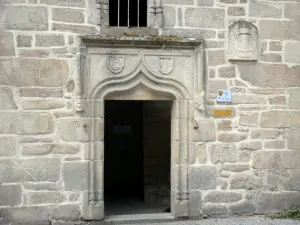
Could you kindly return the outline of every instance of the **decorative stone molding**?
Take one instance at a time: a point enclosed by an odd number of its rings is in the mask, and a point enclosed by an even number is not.
[[[228,56],[229,60],[258,60],[259,54],[258,30],[251,22],[243,21],[237,21],[235,22],[229,26],[228,35]]]
[[[195,125],[194,121],[195,100],[193,96],[202,96],[204,88],[202,63],[203,57],[201,42],[197,40],[193,41],[186,39],[174,41],[167,40],[162,37],[153,37],[122,39],[117,38],[109,41],[103,37],[90,36],[82,38],[82,46],[81,51],[86,52],[76,59],[80,61],[81,69],[80,77],[84,78],[79,89],[84,91],[84,95],[86,99],[86,107],[82,116],[91,119],[89,146],[86,157],[89,163],[88,179],[88,189],[84,192],[83,205],[84,218],[88,220],[100,220],[104,218],[103,181],[103,168],[104,160],[102,156],[104,139],[103,135],[104,123],[104,100],[173,100],[171,115],[171,175],[172,179],[171,186],[171,212],[174,217],[200,216],[197,213],[190,211],[190,192],[188,172],[189,167],[187,159],[189,152],[193,152],[193,144],[185,145],[178,145],[178,143],[194,143],[193,134]]]

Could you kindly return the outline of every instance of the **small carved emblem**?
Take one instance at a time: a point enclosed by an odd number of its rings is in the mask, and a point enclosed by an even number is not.
[[[173,70],[174,66],[174,62],[173,58],[172,58],[162,57],[164,58],[160,58],[160,72],[166,75],[170,74]]]
[[[77,112],[83,112],[85,108],[85,99],[80,96],[76,96],[74,100],[74,110]]]
[[[107,62],[107,66],[108,68],[111,72],[116,74],[121,72],[124,69],[125,65],[125,57],[120,55],[110,55],[109,57],[108,55]]]

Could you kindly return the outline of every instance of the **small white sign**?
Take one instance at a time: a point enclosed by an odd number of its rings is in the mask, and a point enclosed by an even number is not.
[[[217,93],[217,99],[216,97],[217,102],[232,102],[232,94],[231,90],[218,90]]]

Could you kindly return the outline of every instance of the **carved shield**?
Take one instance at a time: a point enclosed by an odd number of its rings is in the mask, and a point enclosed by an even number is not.
[[[108,55],[107,62],[107,66],[110,71],[114,73],[119,73],[124,69],[125,65],[125,58],[124,56],[116,55],[110,55],[109,57]]]
[[[173,58],[163,57],[165,58],[160,58],[160,72],[166,75],[171,73],[173,70],[174,65],[174,61]]]

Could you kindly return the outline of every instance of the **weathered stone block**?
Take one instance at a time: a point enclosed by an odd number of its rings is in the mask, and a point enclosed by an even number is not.
[[[237,158],[237,153],[235,144],[221,144],[217,143],[219,144],[212,144],[210,150],[211,155],[211,159],[212,163],[217,163],[232,162],[236,162]]]
[[[283,64],[270,64],[256,63],[238,62],[238,68],[240,72],[242,79],[251,83],[252,85],[262,87],[272,87],[276,88],[291,87],[300,87],[300,78],[298,75],[300,72],[300,66],[292,66],[288,67],[287,65]],[[300,36],[300,31],[299,34]]]
[[[88,163],[86,162],[72,162],[68,163],[65,163],[63,169],[63,174],[65,186],[65,190],[70,191],[82,191],[87,190],[88,186]],[[76,174],[76,176],[73,175]]]
[[[185,12],[185,26],[189,27],[206,28],[220,28],[218,29],[224,28],[225,11],[223,9],[207,8],[187,8]],[[202,19],[205,18],[207,19]]]
[[[227,207],[223,205],[217,204],[205,204],[202,208],[202,214],[205,215],[222,215],[220,214],[225,215],[228,213]]]
[[[59,122],[59,129],[61,137],[64,141],[70,142],[79,141],[85,142],[89,141],[90,136],[91,124],[91,120],[87,119],[78,119],[74,118],[76,119],[61,119]],[[100,135],[104,136],[102,131]]]
[[[265,100],[264,96],[255,95],[240,93],[232,94],[232,104],[265,104],[266,100]]]
[[[250,172],[245,172],[241,173],[233,174],[231,178],[230,185],[230,189],[244,189],[251,190],[260,188],[262,184],[262,179],[259,178]]]
[[[285,210],[291,209],[292,207],[296,207],[300,205],[300,193],[298,192],[287,192],[275,193],[267,192],[265,193],[261,193],[258,199],[257,204],[257,212],[260,213],[276,213],[281,212]]]
[[[47,99],[43,100],[40,99],[36,100],[22,100],[21,103],[21,107],[25,110],[48,110],[61,108],[65,107],[65,101],[62,99]]]
[[[175,8],[171,7],[164,6],[163,8],[164,12],[164,26],[167,27],[174,27],[176,23],[176,17]]]
[[[300,3],[287,3],[285,4],[284,13],[284,17],[292,20],[299,21],[300,19],[299,10],[300,12]]]
[[[237,173],[245,171],[250,169],[250,168],[249,164],[240,164],[242,163],[236,164],[229,164],[227,163],[223,165],[222,168],[224,170],[232,172],[236,172]]]
[[[63,96],[63,92],[62,88],[20,88],[19,91],[19,95],[22,97],[43,97],[58,98],[62,98]]]
[[[252,126],[254,127],[258,125],[258,113],[240,113],[239,122],[240,125],[248,126]]]
[[[229,65],[231,66],[221,67],[219,69],[219,77],[224,78],[232,78],[236,77],[235,71],[235,67],[233,65]]]
[[[67,62],[63,60],[49,59],[50,60],[30,59],[0,59],[0,85],[19,86],[30,86],[28,87],[36,86],[55,87],[64,85],[69,75],[69,71]]]
[[[282,56],[280,54],[274,53],[265,53],[260,55],[260,60],[264,62],[282,62]]]
[[[222,121],[218,121],[217,126],[217,130],[220,131],[231,131],[232,129],[232,122],[229,120],[220,120]]]
[[[220,89],[227,89],[227,86],[226,81],[222,80],[209,80],[208,83],[208,89],[209,93],[213,94],[217,94],[217,90]]]
[[[197,5],[200,6],[213,6],[214,4],[214,0],[197,0]]]
[[[288,175],[286,175],[283,179],[283,186],[285,190],[292,191],[300,191],[300,170],[291,170]]]
[[[19,57],[26,58],[47,58],[49,57],[51,53],[50,49],[20,49],[19,52]]]
[[[87,35],[88,34],[94,34],[98,33],[98,28],[96,26],[78,25],[65,24],[53,23],[52,26],[52,30],[55,31],[61,31],[70,32],[74,33]]]
[[[230,6],[229,8],[228,6],[227,12],[228,16],[245,16],[245,8],[243,7]]]
[[[260,38],[266,39],[279,40],[300,40],[300,24],[296,21],[290,21],[270,20],[260,20],[259,22]]]
[[[205,196],[203,200],[204,202],[217,203],[221,203],[236,202],[242,199],[243,198],[242,194],[235,192],[229,192],[217,191],[214,191],[210,192]]]
[[[300,127],[300,112],[279,111],[278,111],[267,111],[261,113],[260,126],[264,128],[281,128],[296,127]]]
[[[225,59],[225,54],[223,50],[208,50],[207,53],[208,61],[208,65],[211,66],[215,66],[225,64],[226,60]]]
[[[252,159],[252,167],[255,169],[300,169],[300,163],[299,165],[300,156],[300,152],[298,151],[281,151],[277,150],[275,151],[259,151],[253,152]]]
[[[0,160],[0,178],[1,182],[5,183],[22,182],[33,181],[31,182],[47,181],[54,182],[58,180],[60,171],[60,160],[52,158],[53,159],[47,158],[40,158],[39,160],[33,159],[6,159]]]
[[[232,213],[240,214],[245,213],[251,213],[256,211],[256,205],[252,202],[246,201],[245,201],[232,205],[228,206],[229,211]]]
[[[239,148],[241,150],[258,150],[262,149],[262,142],[258,141],[250,141],[246,142],[240,143]]]
[[[17,109],[17,107],[14,100],[13,94],[11,89],[3,87],[4,88],[0,88],[0,110],[13,109]]]
[[[283,4],[274,3],[270,4],[269,4],[266,2],[259,1],[255,0],[250,0],[249,12],[249,16],[251,17],[255,17],[276,18],[281,18],[282,14]]]
[[[80,151],[80,147],[79,145],[75,145],[59,144],[55,144],[51,146],[51,150],[52,154],[76,154]]]
[[[38,191],[40,192],[28,192],[27,195],[27,203],[30,204],[37,204],[54,203],[60,203],[65,201],[66,199],[66,197],[60,193],[51,191],[44,192]]]
[[[2,137],[4,136],[0,137],[0,157],[12,157],[16,155],[16,141],[14,137]]]
[[[265,149],[284,149],[285,147],[285,141],[283,140],[267,140],[269,141],[265,141],[264,144]]]
[[[75,9],[59,8],[53,8],[53,12],[52,17],[54,21],[58,21],[72,23],[84,23],[84,16],[83,12],[85,11]]]
[[[217,185],[217,174],[216,167],[214,166],[205,165],[201,166],[190,166],[189,169],[189,189],[200,189],[204,190],[211,189],[215,189]]]
[[[22,155],[46,155],[51,153],[51,145],[47,144],[46,145],[42,145],[38,144],[39,145],[24,145],[22,149]]]
[[[202,203],[202,196],[200,191],[196,190],[194,191],[190,191],[189,196],[190,199],[189,204],[190,202],[189,206],[190,210],[189,211],[189,216],[193,217],[197,217],[200,216],[200,212]]]
[[[15,208],[17,207],[11,208],[4,208],[0,210],[1,215],[3,219],[2,221],[6,222],[7,221],[12,224],[23,224],[21,225],[39,224],[43,225],[48,223],[49,225],[49,207],[47,206],[35,206],[33,207],[25,207]]]
[[[31,47],[32,45],[32,43],[33,39],[31,35],[18,35],[17,38],[17,46],[20,47]]]
[[[249,162],[250,158],[250,156],[251,156],[249,151],[238,151],[238,161],[243,162]]]
[[[190,152],[189,157],[189,163],[191,164],[198,163],[202,164],[206,164],[207,160],[207,151],[206,153],[207,144],[205,143],[196,143],[196,146],[193,148],[191,149],[194,150]]]
[[[227,132],[223,132],[218,135],[218,140],[222,142],[228,142],[226,143],[233,142],[238,142],[247,138],[247,134],[242,133],[238,133],[234,132],[235,133]]]
[[[36,35],[36,40],[35,45],[38,47],[43,47],[60,46],[64,46],[65,44],[64,36],[63,35],[55,34],[52,34],[48,35]]]
[[[62,205],[55,207],[51,210],[51,215],[50,213],[51,218],[56,220],[71,221],[78,220],[80,216],[80,209],[78,205],[72,204],[68,204],[70,205]]]
[[[32,30],[41,31],[48,30],[48,15],[47,8],[45,7],[36,7],[18,6],[0,5],[0,15],[5,15],[5,19],[6,20],[2,21],[2,25],[3,29],[10,30]]]
[[[53,118],[50,113],[40,113],[18,112],[2,112],[4,113],[0,113],[0,121],[2,121],[0,124],[0,133],[9,134],[48,134],[53,132],[54,130],[54,122]]]
[[[42,4],[55,5],[59,6],[74,7],[80,7],[84,8],[85,6],[85,0],[41,0],[40,3]]]
[[[286,103],[286,97],[284,96],[277,96],[275,97],[269,97],[268,99],[270,104],[273,105],[285,105]]]
[[[22,200],[22,190],[20,185],[0,185],[0,197],[1,201],[0,202],[0,206],[13,206],[20,205]]]
[[[289,94],[288,102],[289,108],[294,109],[300,109],[300,101],[299,97],[300,93],[300,88],[296,88],[292,89],[288,89],[288,96]]]
[[[282,51],[282,42],[276,41],[270,41],[269,44],[269,50],[272,51]]]
[[[288,149],[295,150],[300,150],[300,129],[293,129],[288,132],[287,141],[287,145]]]
[[[299,54],[300,48],[300,42],[287,42],[286,44],[285,42],[284,53],[284,61],[290,63],[295,63],[299,64],[300,62],[300,52]]]
[[[1,31],[0,34],[0,56],[15,56],[15,50],[13,38],[13,34],[10,32],[5,32]],[[1,5],[0,7],[0,13],[1,11]]]
[[[216,32],[212,30],[198,29],[182,29],[178,28],[174,29],[170,28],[165,28],[162,30],[162,34],[165,35],[173,36],[186,37],[194,37],[203,39],[206,38],[215,38],[216,34]]]
[[[216,130],[215,125],[213,120],[196,120],[197,124],[198,124],[199,128],[195,130],[194,136],[194,140],[197,142],[201,142],[212,141],[216,140]]]
[[[259,129],[255,129],[257,130],[252,130],[251,133],[251,138],[254,139],[275,139],[279,138],[282,134],[283,132],[280,130],[275,130]]]
[[[28,190],[43,191],[58,191],[62,189],[60,188],[62,188],[60,184],[51,182],[47,182],[41,183],[43,182],[40,182],[36,183],[23,183],[23,187]]]

